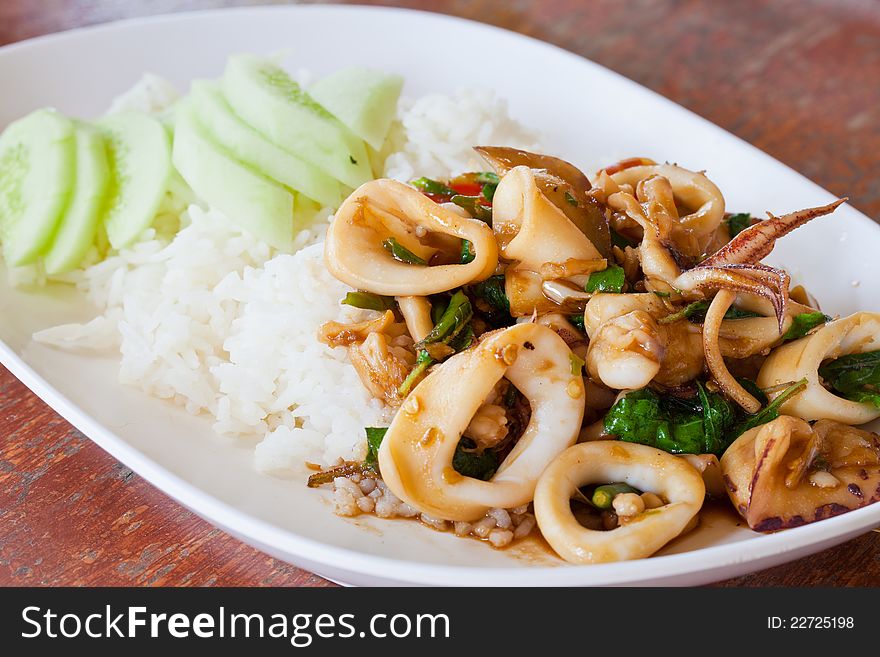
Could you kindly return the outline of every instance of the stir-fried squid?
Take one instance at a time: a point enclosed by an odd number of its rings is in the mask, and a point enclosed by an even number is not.
[[[845,318],[827,323],[811,335],[778,348],[772,352],[763,365],[757,379],[758,386],[773,387],[788,381],[806,379],[807,384],[804,391],[784,404],[781,411],[810,421],[824,419],[852,425],[864,424],[880,417],[880,406],[847,399],[824,386],[819,373],[823,362],[836,359],[843,355],[875,352],[880,349],[880,313],[860,312]]]
[[[731,499],[752,528],[762,532],[792,527],[836,515],[880,500],[880,442],[877,435],[828,420],[821,420],[812,425],[802,419],[790,416],[781,416],[774,421],[746,432],[735,441],[720,460]]]
[[[695,236],[702,249],[721,224],[725,211],[725,203],[721,192],[715,184],[702,173],[690,171],[682,167],[670,164],[649,164],[628,167],[612,173],[611,177],[618,186],[627,186],[632,189],[649,180],[664,180],[665,198],[672,202],[665,202],[666,206],[676,217],[681,226]],[[676,205],[693,209],[683,216],[677,217]],[[691,254],[699,256],[702,251]]]
[[[569,562],[586,564],[639,558],[649,556],[684,531],[701,508],[705,494],[705,486],[699,472],[690,464],[663,451],[642,445],[603,441],[578,444],[568,449],[547,467],[540,479],[535,494],[535,509],[541,531],[554,550]],[[626,516],[626,522],[609,531],[589,529],[578,522],[570,508],[570,500],[580,487],[609,481],[625,482],[631,486],[658,495],[664,503],[657,508],[640,510]]]
[[[478,220],[464,217],[435,203],[411,187],[391,180],[377,180],[366,183],[353,192],[339,209],[325,240],[325,263],[335,277],[353,287],[377,294],[409,296],[441,293],[490,276],[498,264],[498,248],[490,227]],[[440,235],[468,241],[473,245],[474,259],[466,264],[441,264],[427,267],[435,256],[442,255],[442,243],[432,246],[430,238]],[[422,264],[402,262],[382,246],[393,239]]]
[[[876,434],[851,427],[880,417],[880,314],[860,313],[835,320],[801,287],[792,288],[788,272],[762,263],[778,239],[810,221],[833,212],[843,201],[759,221],[746,214],[728,215],[721,190],[703,173],[638,157],[601,169],[592,183],[576,166],[557,158],[504,147],[476,147],[493,171],[466,173],[447,180],[373,181],[358,188],[342,205],[326,235],[325,260],[330,273],[354,288],[342,302],[374,313],[353,324],[327,323],[318,336],[327,345],[344,347],[365,388],[396,413],[388,428],[368,428],[368,460],[338,465],[313,477],[318,485],[346,472],[381,480],[388,495],[436,529],[451,520],[457,533],[486,538],[489,527],[519,538],[536,524],[556,553],[575,564],[647,557],[697,524],[704,497],[728,497],[753,530],[771,531],[818,520],[876,501],[880,493],[880,443]]]
[[[531,502],[537,480],[546,466],[563,450],[574,442],[581,425],[584,408],[584,389],[582,377],[571,374],[570,349],[557,334],[548,328],[534,324],[522,324],[487,335],[476,347],[451,358],[420,383],[412,392],[389,428],[379,452],[379,466],[386,483],[396,495],[409,504],[433,516],[451,520],[476,520],[492,507],[510,508]],[[515,447],[507,456],[489,482],[461,475],[452,468],[452,460],[459,441],[480,406],[501,377],[506,377],[527,399],[531,408],[531,418]]]
[[[525,166],[517,166],[510,170],[500,182],[493,198],[493,227],[504,258],[515,263],[507,269],[505,280],[511,313],[515,316],[527,316],[536,311],[540,313],[554,310],[556,305],[545,293],[544,282],[570,283],[572,291],[581,290],[588,274],[607,268],[607,262],[586,236],[571,220],[538,189],[533,171]]]

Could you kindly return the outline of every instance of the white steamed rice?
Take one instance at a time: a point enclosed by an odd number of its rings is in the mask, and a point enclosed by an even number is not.
[[[340,460],[359,460],[365,456],[364,426],[388,424],[390,411],[368,395],[347,359],[345,347],[332,349],[315,340],[317,330],[326,320],[357,321],[367,314],[338,303],[349,289],[330,275],[323,265],[321,244],[327,224],[321,219],[297,237],[298,252],[281,255],[238,228],[218,211],[193,205],[181,216],[182,229],[169,241],[150,228],[137,244],[69,276],[101,312],[92,322],[54,327],[33,335],[36,341],[62,348],[116,350],[121,354],[120,381],[209,417],[218,433],[259,438],[253,463],[261,471],[275,473],[302,472],[306,461],[327,464]],[[451,96],[431,95],[412,102],[402,101],[397,131],[400,150],[387,158],[385,175],[406,181],[418,176],[443,177],[482,167],[470,147],[476,144],[502,144],[534,149],[536,138],[508,116],[506,104],[487,91],[460,91]],[[150,76],[114,107],[136,106],[160,112],[175,94],[159,80]]]

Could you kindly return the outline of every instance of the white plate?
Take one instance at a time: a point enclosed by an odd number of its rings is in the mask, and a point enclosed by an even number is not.
[[[403,73],[407,96],[489,84],[509,100],[514,116],[544,132],[547,151],[583,164],[621,156],[642,155],[708,171],[734,209],[780,213],[830,201],[831,195],[765,154],[663,98],[588,61],[541,42],[479,24],[412,11],[332,7],[289,7],[218,11],[132,21],[41,38],[0,49],[0,126],[44,104],[84,117],[95,116],[147,70],[167,77],[184,89],[192,78],[218,76],[229,53],[288,51],[287,65],[324,73],[355,63]],[[267,478],[251,469],[251,447],[214,436],[207,421],[116,384],[116,360],[60,352],[31,342],[31,332],[58,323],[87,318],[91,312],[75,294],[57,288],[27,293],[10,289],[0,275],[0,360],[20,379],[74,425],[153,484],[211,522],[272,555],[338,581],[356,584],[514,585],[699,584],[771,566],[832,546],[880,524],[880,504],[776,535],[759,535],[738,527],[726,515],[709,518],[700,530],[668,547],[660,557],[625,563],[578,567],[563,565],[540,549],[496,551],[476,541],[458,539],[408,521],[346,520],[333,516],[325,493],[307,489],[302,482]],[[880,229],[857,211],[846,206],[785,238],[770,260],[785,266],[825,304],[825,311],[844,314],[861,309],[880,310]]]

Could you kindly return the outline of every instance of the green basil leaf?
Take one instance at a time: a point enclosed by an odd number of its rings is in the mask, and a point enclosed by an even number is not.
[[[615,264],[611,264],[605,270],[591,273],[585,287],[585,291],[589,293],[622,293],[625,282],[625,274],[623,268]]]
[[[340,303],[363,309],[383,311],[393,308],[394,302],[393,297],[387,297],[366,292],[358,291],[356,292],[348,292]]]
[[[473,250],[473,244],[469,240],[461,239],[461,253],[460,260],[461,264],[467,264],[471,262],[475,259],[475,253]]]
[[[476,443],[467,437],[463,437],[457,446],[452,461],[453,469],[462,475],[485,481],[490,479],[496,471],[499,464],[497,454],[490,450],[476,451]]]
[[[451,197],[457,194],[457,192],[443,183],[429,178],[422,177],[410,182],[410,184],[423,193],[434,195],[436,196]]]
[[[382,242],[384,249],[390,253],[396,260],[409,264],[422,265],[427,265],[426,261],[410,251],[398,242],[395,237],[391,237]]]
[[[505,291],[505,277],[502,275],[495,275],[471,287],[473,294],[485,300],[493,309],[509,314],[510,312],[510,303]]]
[[[803,337],[813,329],[833,319],[821,312],[814,312],[812,313],[801,313],[793,317],[792,323],[790,327],[783,336],[783,341],[795,340]]]
[[[730,442],[743,433],[753,428],[769,422],[779,417],[779,408],[789,399],[800,392],[806,387],[807,383],[806,379],[802,379],[787,388],[770,403],[756,413],[751,415],[747,415],[732,431]]]
[[[635,243],[631,242],[624,236],[613,229],[611,229],[611,241],[612,245],[624,249],[628,246],[635,247],[636,245]]]
[[[385,435],[388,429],[387,427],[366,427],[365,430],[367,441],[367,453],[364,464],[378,473],[378,452]]]
[[[752,216],[748,213],[738,213],[731,215],[725,219],[730,237],[732,239],[741,232],[747,228],[752,224]]]
[[[492,217],[492,209],[482,203],[479,196],[468,196],[457,194],[451,197],[450,201],[467,211],[472,217],[485,222],[491,225]]]
[[[823,365],[819,369],[819,374],[825,382],[836,392],[844,397],[853,401],[872,404],[879,407],[877,400],[880,395],[880,350],[858,354],[850,354],[842,356]]]

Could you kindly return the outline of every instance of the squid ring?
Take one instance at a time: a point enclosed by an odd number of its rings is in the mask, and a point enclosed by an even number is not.
[[[806,377],[808,387],[781,406],[781,413],[809,420],[827,419],[850,425],[864,424],[880,417],[880,410],[870,404],[847,400],[826,389],[820,382],[818,370],[823,361],[851,353],[863,353],[880,349],[880,313],[860,312],[829,322],[811,334],[774,349],[762,366],[757,379],[758,386],[764,388],[794,382]]]
[[[658,175],[669,180],[676,198],[691,208],[697,208],[691,213],[680,218],[680,222],[684,227],[692,229],[697,234],[706,235],[714,231],[719,225],[724,216],[725,206],[723,195],[716,185],[703,173],[691,171],[679,166],[671,164],[658,165],[654,164],[630,167],[612,174],[611,178],[618,184],[630,184],[634,190],[639,181]]]
[[[420,192],[405,184],[389,179],[380,179],[363,184],[349,196],[339,209],[328,231],[325,243],[324,261],[329,271],[339,280],[357,289],[388,296],[421,296],[444,292],[472,282],[486,279],[494,272],[498,262],[498,248],[491,228],[479,220],[462,216],[437,204]],[[394,238],[407,249],[426,261],[437,251],[422,244],[419,239],[420,230],[447,235],[471,242],[476,257],[469,263],[426,266],[398,261],[383,248],[382,241],[386,236]]]
[[[705,485],[699,472],[685,460],[649,446],[615,441],[595,441],[575,445],[567,449],[548,466],[540,478],[535,493],[534,505],[537,522],[545,539],[562,558],[571,563],[588,564],[643,558],[651,555],[685,530],[702,506],[705,495]],[[604,484],[609,482],[625,482],[634,487],[659,494],[669,502],[664,506],[644,512],[623,525],[608,531],[590,530],[580,524],[571,512],[570,501],[575,490],[586,484]]]
[[[574,442],[580,429],[585,406],[584,384],[581,376],[571,374],[571,350],[551,328],[530,323],[521,324],[489,334],[475,347],[450,358],[434,370],[412,391],[389,427],[379,450],[379,466],[385,483],[397,497],[428,515],[454,521],[474,521],[492,507],[511,508],[531,502],[538,478],[548,463]],[[452,466],[452,459],[461,436],[479,407],[503,375],[531,402],[531,420],[519,440],[489,482],[460,475]]]

